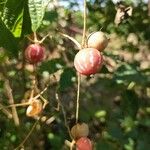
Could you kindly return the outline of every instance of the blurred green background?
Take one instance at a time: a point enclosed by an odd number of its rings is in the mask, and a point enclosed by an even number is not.
[[[93,142],[94,150],[148,150],[150,147],[150,50],[150,10],[148,10],[148,1],[140,0],[129,0],[123,1],[125,6],[133,6],[133,15],[124,21],[118,27],[114,23],[116,12],[116,1],[106,0],[87,0],[87,36],[92,32],[97,31],[101,29],[110,38],[109,45],[103,53],[105,60],[104,66],[100,72],[92,77],[88,77],[82,76],[81,80],[80,111],[79,118],[81,122],[85,122],[89,125],[90,131],[89,137]],[[46,0],[42,2],[39,0],[37,4],[32,0],[27,1],[21,0],[0,0],[0,104],[4,106],[9,105],[5,87],[5,80],[9,79],[15,103],[20,103],[24,98],[26,91],[31,90],[31,80],[33,76],[33,66],[25,62],[24,55],[24,50],[30,42],[26,36],[30,34],[32,39],[32,31],[36,31],[39,39],[40,39],[48,33],[50,34],[43,44],[46,48],[46,57],[45,61],[39,64],[37,70],[38,88],[41,90],[46,86],[48,77],[50,77],[50,86],[43,96],[50,102],[42,113],[42,118],[37,124],[35,129],[24,145],[24,150],[65,150],[69,149],[64,143],[65,140],[70,140],[65,124],[62,111],[56,111],[57,104],[57,100],[55,96],[56,91],[58,91],[60,99],[64,107],[68,123],[70,127],[74,124],[76,103],[77,83],[77,79],[75,70],[73,66],[73,61],[74,57],[77,52],[77,48],[70,40],[65,38],[58,33],[61,32],[73,37],[81,43],[83,24],[83,1],[79,0],[52,0],[48,3]],[[26,107],[18,107],[17,110],[20,122],[20,126],[15,126],[13,119],[9,117],[0,109],[0,150],[11,150],[18,146],[23,140],[31,129],[37,119],[26,117]],[[52,117],[56,118],[51,124],[47,121]],[[36,9],[36,13],[31,10],[33,4]],[[42,3],[48,4],[47,8],[41,6],[46,6]],[[12,109],[8,108],[9,112]]]

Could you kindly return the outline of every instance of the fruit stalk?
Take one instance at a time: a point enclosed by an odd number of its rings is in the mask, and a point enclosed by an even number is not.
[[[81,77],[80,73],[77,73],[78,79],[78,87],[76,88],[78,88],[77,92],[76,107],[76,123],[78,123],[79,113],[80,99],[79,100],[80,96],[80,87]],[[84,15],[83,13],[84,17],[83,15],[84,19],[84,25],[83,29],[82,44],[82,48],[85,47],[86,41],[86,19],[87,21],[86,12],[87,10],[86,9],[87,5],[86,7],[86,0],[84,0]]]
[[[78,88],[77,93],[77,99],[76,103],[77,101],[76,106],[76,123],[77,125],[79,118],[78,120],[79,116],[79,102],[80,94],[80,90],[81,76],[79,72],[77,73],[78,75],[78,85],[77,90]]]
[[[84,17],[83,15],[84,19],[84,25],[83,30],[82,43],[82,48],[85,48],[86,44],[86,27],[87,19],[86,10],[87,12],[86,7],[87,7],[86,4],[86,0],[84,0]]]

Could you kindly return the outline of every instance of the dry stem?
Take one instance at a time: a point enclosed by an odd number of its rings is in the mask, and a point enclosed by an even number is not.
[[[86,0],[84,0],[84,17],[83,15],[84,19],[84,25],[83,30],[82,43],[82,48],[86,46],[86,25],[87,19],[86,12],[87,14],[86,10],[87,12],[86,7]]]
[[[14,149],[17,150],[24,145],[24,144],[30,136],[35,128],[39,120],[39,118],[34,124],[31,129],[30,131],[25,138],[20,144],[17,148]]]
[[[0,111],[2,108],[2,112],[10,119],[12,118],[12,116],[11,112],[8,112],[10,111],[5,108],[4,107],[1,103],[0,105]]]
[[[79,113],[80,101],[79,97],[80,99],[80,88],[81,76],[79,72],[78,75],[78,85],[77,89],[78,87],[77,92],[76,107],[76,123],[78,123]],[[82,43],[82,47],[83,49],[86,45],[86,19],[87,21],[86,12],[86,0],[84,0],[84,25],[83,30]]]
[[[68,131],[70,138],[73,139],[71,135],[71,132],[68,124],[65,110],[63,105],[60,99],[59,100],[59,96],[57,92],[56,91],[55,97],[56,95],[56,99],[59,104],[61,107],[64,119],[65,125]]]
[[[5,81],[5,87],[7,96],[9,100],[9,103],[12,105],[14,104],[14,100],[11,87],[10,86],[9,80],[7,78]],[[14,122],[16,126],[19,126],[19,119],[15,106],[12,106],[12,117],[13,115]]]
[[[80,44],[77,40],[70,36],[66,34],[60,32],[61,35],[69,39],[77,46],[79,50],[81,49],[81,45]]]
[[[41,97],[44,103],[43,107],[45,108],[45,107],[48,103],[46,99],[44,99],[41,95],[47,90],[48,86],[48,85],[42,90],[44,91],[42,91],[37,95],[34,97],[33,96],[32,91],[31,94],[29,101],[25,103],[12,104],[8,106],[4,106],[0,107],[0,110],[11,107],[15,107],[26,106],[30,105],[32,101],[40,97],[40,99]]]
[[[80,80],[81,76],[79,72],[78,74],[78,82],[77,93],[76,106],[76,123],[78,123],[79,113],[79,102],[80,98],[79,100],[80,96]]]

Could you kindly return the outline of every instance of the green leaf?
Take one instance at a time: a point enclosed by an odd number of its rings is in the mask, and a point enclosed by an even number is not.
[[[1,19],[0,20],[0,47],[4,47],[2,48],[6,49],[7,53],[12,56],[15,56],[16,57],[18,53],[18,43],[14,36],[13,35],[7,28]]]
[[[58,59],[53,59],[42,63],[42,64],[39,69],[39,70],[41,73],[45,71],[47,71],[51,74],[54,73],[60,69],[62,69],[64,65],[64,62],[60,59],[56,58]]]
[[[100,150],[98,149],[103,150],[115,150],[114,146],[110,143],[102,139],[103,140],[101,140],[97,143],[96,143],[95,147],[96,145],[96,150]]]
[[[147,127],[150,127],[150,117],[144,117],[139,120],[139,124]]]
[[[49,23],[56,22],[58,19],[58,15],[59,15],[57,11],[55,10],[52,10],[48,11],[45,13],[44,20],[51,22]]]
[[[22,29],[23,15],[23,10],[20,15],[18,17],[15,23],[14,24],[14,25],[11,31],[12,31],[13,35],[16,37],[20,37],[21,35]]]
[[[124,116],[126,117],[122,120],[121,121],[121,125],[124,129],[126,133],[129,132],[131,132],[133,128],[134,128],[136,124],[134,120],[129,116]]]
[[[62,91],[71,86],[72,86],[72,85],[75,80],[76,73],[75,72],[72,68],[65,68],[62,74],[61,75],[60,81],[59,84],[59,90]]]
[[[129,142],[128,143],[124,145],[125,150],[134,150],[135,145],[135,141],[133,139],[129,138],[128,140]]]
[[[121,111],[122,109],[123,114],[129,116],[127,115],[134,117],[132,118],[136,117],[137,112],[139,107],[139,99],[137,95],[134,91],[130,90],[125,90],[127,91],[123,91],[122,96],[121,107]]]
[[[1,9],[1,14],[2,20],[7,27],[13,34],[16,37],[20,37],[21,35],[22,28],[23,18],[23,10],[25,2],[26,2],[28,1],[20,0],[8,0],[5,2],[5,6],[4,4],[2,11]]]
[[[109,140],[118,140],[121,144],[123,141],[123,133],[121,129],[119,124],[118,124],[114,121],[109,121],[108,124],[108,129],[107,130],[110,136],[111,137],[113,138]]]
[[[0,0],[0,17],[2,14],[2,12],[7,1],[8,0]]]
[[[138,65],[136,64],[130,64],[124,63],[126,64],[123,64],[119,67],[118,68],[115,72],[114,75],[114,81],[118,84],[124,84],[128,85],[132,82],[134,82],[136,84],[146,84],[147,80],[144,76],[138,69]]]
[[[24,7],[23,18],[22,31],[22,35],[20,36],[24,37],[22,36],[32,33],[31,25],[31,21],[29,12],[28,3],[25,3]]]
[[[29,11],[31,19],[32,28],[33,32],[37,32],[36,31],[40,26],[42,22],[46,9],[47,5],[48,5],[49,1],[39,0],[29,0],[28,3]]]

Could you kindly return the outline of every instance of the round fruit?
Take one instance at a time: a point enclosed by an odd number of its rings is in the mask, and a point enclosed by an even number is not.
[[[89,139],[86,137],[81,137],[81,138],[77,140],[76,145],[76,150],[92,150],[92,144],[90,140],[91,139]]]
[[[87,137],[89,133],[89,128],[87,124],[86,123],[82,123],[80,124],[78,123],[72,127],[71,130],[71,134],[74,139],[79,139],[81,137]]]
[[[36,63],[37,63],[43,60],[44,56],[45,48],[42,46],[38,44],[32,44],[28,46],[25,51],[25,56],[27,60],[28,61],[33,64]]]
[[[74,65],[77,71],[81,74],[85,75],[89,75],[97,73],[98,70],[102,67],[103,61],[102,55],[100,53],[97,49],[93,48],[85,48],[81,50],[76,54],[74,61]]]
[[[39,115],[42,111],[43,108],[42,105],[41,101],[37,99],[38,100],[33,100],[29,106],[28,107],[26,111],[26,115],[30,117],[33,117]]]
[[[95,32],[90,35],[88,39],[87,44],[89,48],[92,47],[90,48],[94,48],[100,51],[103,51],[106,47],[108,44],[108,39],[104,33],[100,31],[96,32]]]

